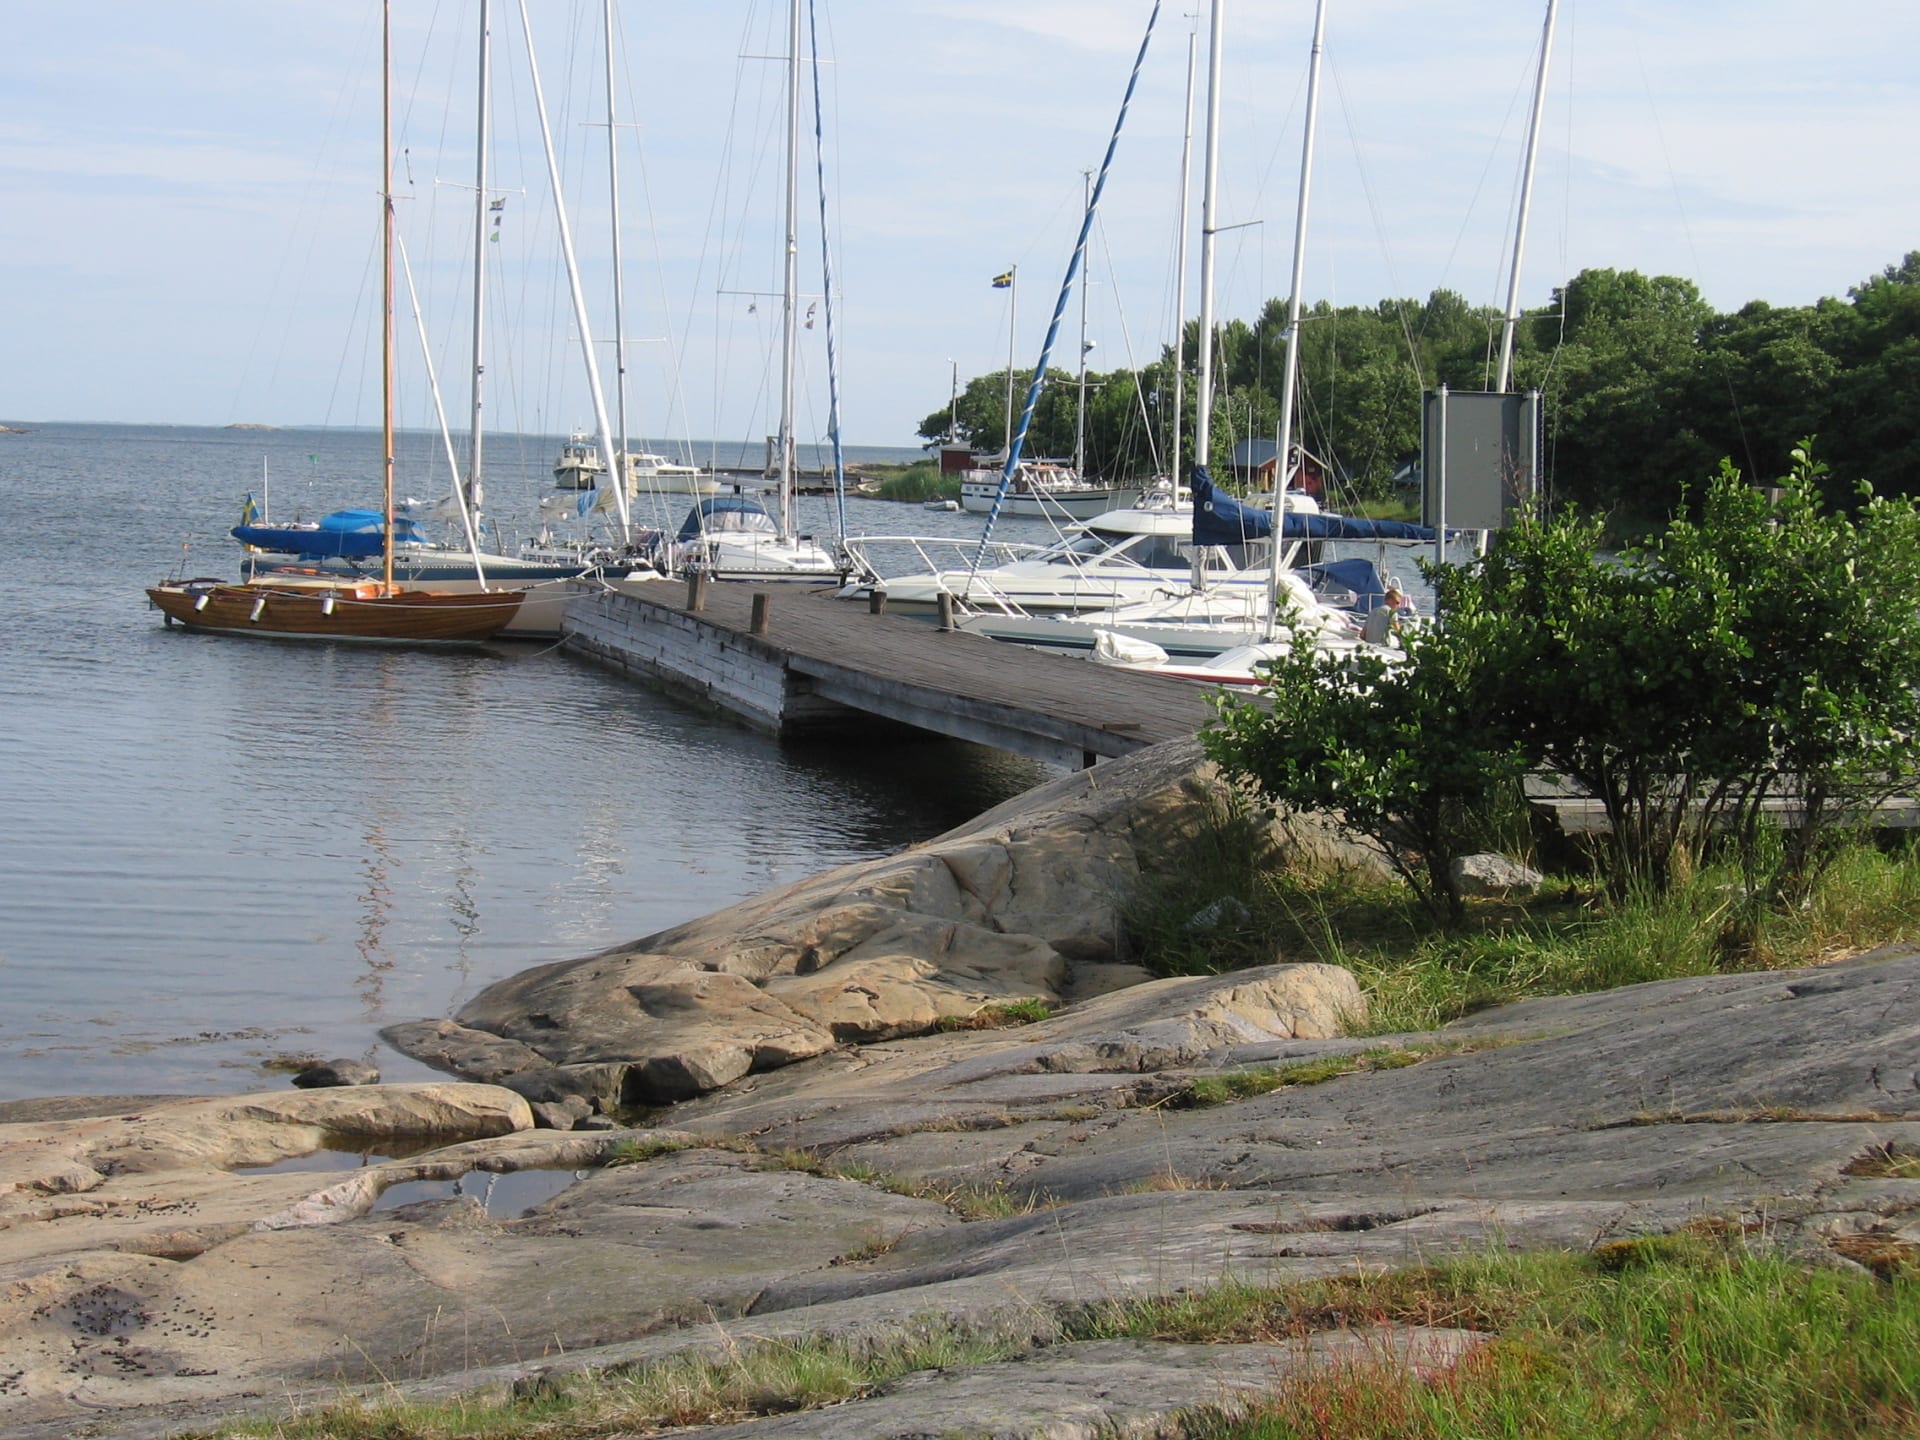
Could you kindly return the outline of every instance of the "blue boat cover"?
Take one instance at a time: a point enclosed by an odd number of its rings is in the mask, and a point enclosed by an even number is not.
[[[1212,487],[1207,467],[1195,466],[1189,482],[1193,501],[1193,544],[1218,546],[1237,545],[1272,535],[1271,512],[1247,504]],[[1318,512],[1287,512],[1282,525],[1283,538],[1291,540],[1395,540],[1432,541],[1433,529],[1404,521],[1372,520]]]
[[[1295,572],[1316,589],[1335,588],[1351,591],[1356,599],[1352,608],[1363,614],[1369,613],[1384,601],[1385,584],[1372,560],[1363,556],[1325,561],[1315,565],[1299,567]]]
[[[373,558],[383,553],[384,515],[377,511],[356,509],[331,512],[313,525],[280,526],[266,525],[242,525],[234,527],[229,534],[246,544],[277,553],[291,553],[304,558]],[[429,544],[411,520],[395,517],[394,534],[398,544]]]
[[[1272,517],[1269,511],[1249,506],[1213,487],[1207,466],[1195,466],[1191,472],[1190,485],[1192,500],[1192,543],[1197,546],[1234,546],[1269,537],[1272,532]]]
[[[758,501],[743,495],[720,495],[700,499],[688,513],[676,537],[681,543],[694,540],[707,533],[726,532],[778,531],[774,521]]]

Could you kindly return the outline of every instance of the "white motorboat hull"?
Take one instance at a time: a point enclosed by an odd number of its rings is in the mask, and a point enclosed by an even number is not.
[[[1115,488],[1010,490],[999,506],[1002,515],[1046,518],[1084,520],[1134,505],[1142,493],[1137,487]],[[970,513],[987,514],[992,512],[999,487],[997,478],[990,482],[966,482],[962,484],[961,508]]]

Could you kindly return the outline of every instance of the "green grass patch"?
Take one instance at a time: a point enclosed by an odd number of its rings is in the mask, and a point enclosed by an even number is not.
[[[1196,1077],[1170,1101],[1175,1108],[1203,1107],[1247,1099],[1285,1088],[1319,1084],[1344,1075],[1395,1070],[1432,1058],[1469,1053],[1514,1042],[1508,1037],[1479,1037],[1455,1042],[1424,1042],[1401,1046],[1388,1046],[1269,1067],[1257,1067]]]
[[[961,492],[960,477],[943,475],[935,462],[927,461],[907,466],[881,478],[876,493],[878,499],[905,502],[922,502],[935,499],[959,500]]]
[[[1605,1247],[1595,1254],[1494,1257],[1376,1278],[1350,1277],[1277,1294],[1271,1308],[1246,1301],[1236,1324],[1247,1336],[1298,1334],[1302,1328],[1390,1322],[1463,1326],[1489,1334],[1488,1342],[1450,1373],[1425,1380],[1386,1360],[1349,1366],[1284,1384],[1258,1419],[1202,1430],[1213,1440],[1281,1440],[1284,1436],[1391,1440],[1483,1436],[1626,1437],[1831,1437],[1920,1434],[1920,1284],[1804,1265],[1707,1235],[1687,1234]]]
[[[1143,963],[1160,975],[1220,973],[1285,960],[1341,964],[1355,973],[1368,997],[1369,1016],[1354,1032],[1380,1034],[1430,1029],[1482,1008],[1530,996],[1590,992],[1644,981],[1822,963],[1920,937],[1920,858],[1911,844],[1885,850],[1863,842],[1847,848],[1822,875],[1804,905],[1753,916],[1735,867],[1712,865],[1655,898],[1639,894],[1615,901],[1586,875],[1551,875],[1538,894],[1523,899],[1471,901],[1463,924],[1449,929],[1436,924],[1399,881],[1358,872],[1289,870],[1275,863],[1253,819],[1232,814],[1193,840],[1185,856],[1145,885],[1125,918],[1129,942]]]
[[[1016,1344],[1001,1337],[975,1336],[933,1321],[875,1343],[811,1337],[790,1341],[745,1341],[716,1354],[704,1350],[626,1369],[567,1376],[545,1383],[536,1394],[503,1398],[498,1395],[410,1405],[388,1400],[349,1402],[282,1422],[246,1422],[217,1432],[225,1436],[268,1436],[278,1440],[584,1440],[657,1433],[670,1428],[720,1424],[821,1407],[857,1399],[893,1379],[914,1372],[988,1363],[1017,1354]]]
[[[1037,997],[1024,997],[1015,1000],[987,1005],[969,1015],[942,1017],[936,1028],[942,1031],[983,1030],[1021,1026],[1047,1019],[1053,1012],[1052,1007],[1044,1000]]]

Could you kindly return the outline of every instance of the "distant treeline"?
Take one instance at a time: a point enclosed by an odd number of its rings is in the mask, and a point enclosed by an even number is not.
[[[1795,443],[1817,435],[1836,502],[1846,502],[1863,478],[1883,494],[1920,493],[1920,250],[1837,298],[1785,309],[1757,300],[1730,314],[1716,314],[1691,281],[1606,269],[1583,270],[1517,326],[1513,387],[1545,394],[1548,496],[1633,523],[1664,517],[1687,482],[1704,480],[1725,456],[1752,478],[1786,473]],[[1442,383],[1458,390],[1485,390],[1494,382],[1502,315],[1442,289],[1423,302],[1391,299],[1370,307],[1314,305],[1302,315],[1299,435],[1307,447],[1345,476],[1355,499],[1379,496],[1419,444],[1419,394]],[[1088,472],[1119,479],[1167,469],[1173,399],[1184,404],[1183,446],[1191,446],[1197,324],[1188,324],[1184,384],[1173,385],[1172,346],[1146,369],[1088,373],[1084,435]],[[1287,303],[1275,298],[1253,324],[1232,320],[1216,327],[1213,465],[1223,475],[1235,443],[1277,434]],[[1051,372],[1024,447],[1028,455],[1069,456],[1075,452],[1078,377],[1071,370]],[[973,378],[956,401],[958,437],[983,450],[999,448],[1007,421],[1005,370]],[[942,407],[919,426],[929,442],[948,434],[951,411]],[[1030,375],[1016,375],[1014,414],[1023,405]]]

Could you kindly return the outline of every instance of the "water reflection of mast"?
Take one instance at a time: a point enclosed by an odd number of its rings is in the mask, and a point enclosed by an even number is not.
[[[377,815],[369,821],[365,832],[366,846],[360,865],[364,883],[357,898],[360,908],[360,929],[355,945],[361,968],[353,986],[369,1016],[378,1017],[383,1009],[386,978],[395,964],[385,945],[385,932],[392,918],[393,898],[389,879],[392,863],[384,820]]]

